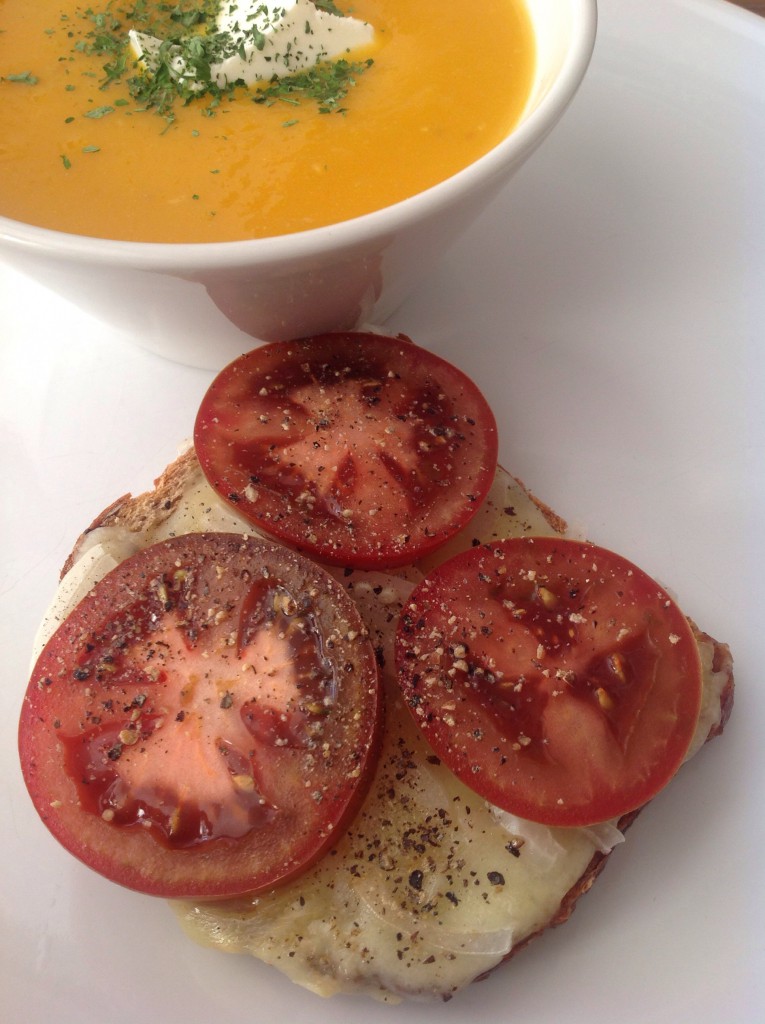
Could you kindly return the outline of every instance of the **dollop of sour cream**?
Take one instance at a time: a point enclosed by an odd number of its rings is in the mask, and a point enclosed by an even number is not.
[[[214,59],[210,61],[210,78],[221,90],[238,81],[250,87],[259,82],[288,76],[311,68],[320,62],[333,60],[373,43],[375,34],[373,26],[361,20],[319,9],[312,0],[221,0],[212,32],[216,43]],[[152,73],[159,66],[164,40],[132,29],[129,33],[130,46],[136,58]],[[181,83],[191,90],[204,88],[182,48],[177,47],[169,53],[168,65]]]

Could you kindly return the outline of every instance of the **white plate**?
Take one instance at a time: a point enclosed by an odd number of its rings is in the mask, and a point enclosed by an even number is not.
[[[765,563],[765,22],[717,0],[602,0],[599,39],[590,75],[563,124],[392,324],[448,355],[476,376],[499,415],[503,462],[595,539],[623,551],[673,588],[692,617],[733,647],[737,668],[737,705],[725,736],[703,751],[648,809],[566,927],[545,936],[504,969],[450,1003],[393,1009],[350,997],[323,1003],[259,964],[199,948],[182,936],[165,904],[115,888],[69,858],[40,825],[24,791],[15,753],[16,724],[33,634],[61,564],[79,530],[119,494],[147,486],[187,433],[210,374],[167,363],[123,343],[67,303],[0,267],[2,462],[0,625],[4,666],[0,703],[0,767],[6,809],[0,836],[4,891],[0,904],[0,1015],[5,1021],[127,1024],[143,1017],[160,1022],[236,1022],[277,1017],[310,1021],[470,1021],[479,1015],[526,1024],[577,1022],[745,1024],[765,1019],[763,761],[765,714],[762,574]]]

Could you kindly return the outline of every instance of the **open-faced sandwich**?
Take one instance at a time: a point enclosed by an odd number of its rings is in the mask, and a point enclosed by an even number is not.
[[[117,883],[172,900],[185,930],[203,943],[257,956],[315,992],[360,991],[379,998],[448,997],[505,960],[543,930],[566,920],[638,813],[726,722],[734,699],[730,651],[687,619],[665,589],[620,555],[567,535],[566,523],[498,466],[495,420],[477,388],[458,369],[406,339],[358,332],[262,346],[219,373],[200,405],[192,445],[163,473],[150,493],[116,500],[77,541],[42,629],[20,723],[20,756],[29,792],[46,826],[75,856]]]

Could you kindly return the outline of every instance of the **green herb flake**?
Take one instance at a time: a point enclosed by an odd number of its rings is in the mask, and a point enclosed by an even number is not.
[[[338,16],[343,16],[343,13],[332,0],[314,0],[314,5],[320,10],[326,13],[334,14]]]
[[[86,154],[100,152],[100,147],[93,145],[89,145],[82,148],[82,152]]]
[[[10,74],[2,77],[0,80],[22,84],[31,85],[37,85],[39,80],[30,70],[25,72]]]
[[[85,116],[92,119],[99,119],[113,112],[115,108],[113,106],[103,105],[86,112]]]
[[[71,162],[66,154],[61,154],[61,158],[64,168],[67,170],[71,168]]]

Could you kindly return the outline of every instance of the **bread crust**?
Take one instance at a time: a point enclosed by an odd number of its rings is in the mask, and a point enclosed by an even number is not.
[[[536,496],[525,484],[520,478],[513,477],[518,485],[522,488],[529,498],[536,506],[554,531],[560,534],[566,533],[568,529],[568,522],[558,514],[548,505]]]
[[[137,533],[157,525],[169,517],[180,500],[189,484],[201,471],[194,449],[190,447],[169,464],[155,480],[153,488],[136,496],[126,493],[114,501],[97,516],[78,538],[62,568],[60,578],[67,574],[78,559],[83,542],[94,530],[105,527],[118,527]]]
[[[133,532],[141,532],[160,523],[171,515],[188,487],[201,476],[202,471],[192,447],[174,459],[155,480],[153,489],[134,496],[129,493],[119,498],[100,513],[79,537],[65,563],[61,575],[65,575],[78,559],[83,542],[94,530],[105,527],[117,527]],[[611,851],[595,853],[581,877],[566,893],[557,911],[547,924],[515,945],[500,963],[505,963],[547,930],[565,923],[570,917],[579,901],[592,887],[611,855]],[[707,735],[707,742],[722,733],[731,713],[734,700],[733,660],[729,647],[702,631],[689,618],[689,623],[698,641],[711,644],[713,652],[712,668],[715,673],[723,673],[725,681],[720,695],[720,719]],[[563,534],[567,528],[566,521],[532,493],[521,481],[514,478],[556,532]],[[624,832],[635,822],[644,806],[623,816],[618,822],[619,831]],[[476,981],[485,979],[492,971],[476,976]]]

